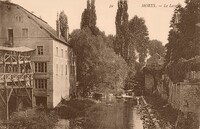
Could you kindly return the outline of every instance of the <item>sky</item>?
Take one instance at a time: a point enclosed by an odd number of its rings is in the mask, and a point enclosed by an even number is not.
[[[136,15],[145,19],[145,23],[147,27],[149,32],[149,36],[151,40],[154,39],[160,40],[163,44],[167,43],[170,22],[175,6],[179,3],[184,6],[184,0],[128,0],[128,6],[129,20],[133,18]],[[86,0],[11,0],[11,2],[18,4],[36,15],[40,17],[47,22],[51,26],[55,29],[56,27],[56,23],[57,13],[63,10],[66,14],[68,16],[69,32],[71,32],[75,29],[79,29],[80,25],[81,17],[82,13],[86,7]],[[103,31],[107,34],[115,34],[115,19],[117,8],[117,0],[96,0],[96,4],[97,24],[101,31]],[[151,4],[156,7],[143,7],[147,4]]]

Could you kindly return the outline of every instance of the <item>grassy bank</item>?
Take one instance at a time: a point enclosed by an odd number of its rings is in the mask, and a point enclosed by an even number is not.
[[[15,113],[12,114],[9,121],[3,122],[1,122],[0,127],[0,129],[34,129],[53,129],[58,121],[59,119],[55,111],[51,110],[41,109],[29,109],[25,111],[22,111]]]

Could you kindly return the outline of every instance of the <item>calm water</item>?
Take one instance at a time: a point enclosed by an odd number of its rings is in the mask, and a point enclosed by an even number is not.
[[[60,120],[58,124],[59,126],[55,128],[58,129],[143,129],[142,121],[140,120],[140,116],[136,108],[136,105],[130,102],[130,101],[125,103],[121,101],[116,103],[111,107],[105,110],[109,110],[101,113],[103,114],[98,114],[99,118],[97,123],[96,121],[96,125],[92,127],[84,127],[86,128],[80,127],[71,127],[73,126],[69,124],[72,123],[68,120]]]
[[[137,105],[124,103],[124,111],[123,115],[124,123],[124,129],[143,129],[142,120],[141,122],[140,115],[138,113],[136,106]]]

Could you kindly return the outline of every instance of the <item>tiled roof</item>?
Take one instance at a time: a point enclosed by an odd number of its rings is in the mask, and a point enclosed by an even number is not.
[[[19,9],[20,9],[26,13],[30,19],[32,19],[40,28],[45,30],[52,38],[65,44],[69,46],[71,46],[70,44],[66,42],[62,36],[59,38],[55,29],[54,29],[46,22],[40,18],[30,12],[24,8],[18,5],[13,3],[0,1],[1,3],[8,4],[19,7]]]

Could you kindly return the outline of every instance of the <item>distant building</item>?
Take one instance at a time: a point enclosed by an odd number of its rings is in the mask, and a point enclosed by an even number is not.
[[[157,90],[157,86],[159,82],[158,83],[159,78],[162,78],[162,72],[164,71],[162,71],[164,63],[164,58],[160,56],[160,55],[156,53],[157,54],[155,54],[148,59],[147,62],[146,66],[143,68],[145,76],[145,89],[147,93],[152,93]]]
[[[13,3],[0,1],[0,46],[14,47],[18,47],[23,46],[33,49],[35,49],[35,53],[32,57],[34,75],[33,78],[34,78],[33,85],[34,85],[33,92],[33,105],[42,105],[51,108],[56,106],[60,102],[61,98],[68,98],[70,94],[70,87],[75,84],[75,64],[73,54],[73,50],[69,43],[65,41],[63,37],[60,36],[60,31],[59,27],[57,27],[57,31],[50,27],[47,22],[36,16],[22,7]],[[59,26],[59,22],[58,21],[56,26]]]
[[[155,69],[159,69],[163,67],[164,63],[164,58],[157,53],[152,56],[147,60],[146,67]]]

